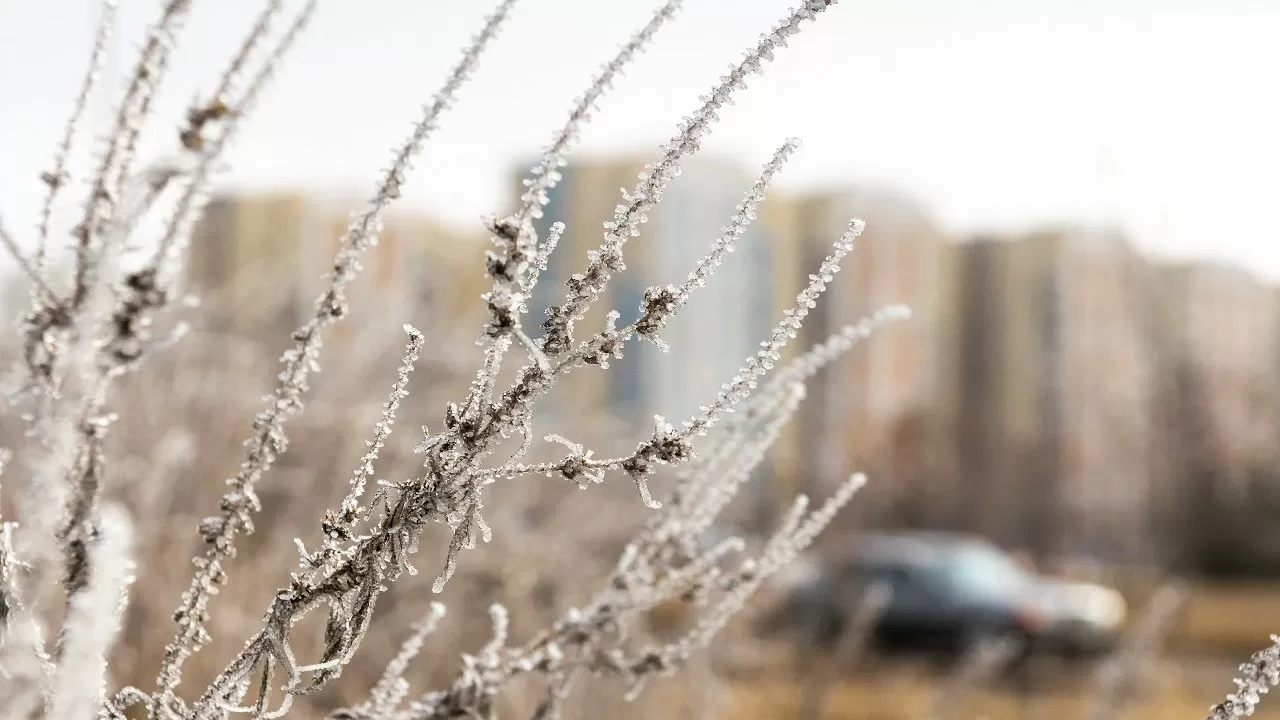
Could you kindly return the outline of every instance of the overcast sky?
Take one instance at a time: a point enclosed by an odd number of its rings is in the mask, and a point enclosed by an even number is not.
[[[1248,266],[1271,279],[1280,278],[1275,212],[1280,191],[1280,3],[1273,0],[844,0],[796,38],[723,116],[706,148],[757,165],[789,134],[806,142],[779,183],[794,188],[848,181],[885,184],[917,197],[943,225],[958,232],[1062,221],[1120,223],[1143,249],[1164,255],[1214,258]],[[231,155],[233,184],[364,191],[493,3],[486,0],[322,0],[320,13]],[[659,0],[524,0],[426,152],[409,184],[406,200],[461,223],[506,208],[510,163],[541,147],[597,67],[646,19]],[[90,46],[97,4],[94,0],[0,0],[0,213],[18,234],[30,233],[41,191],[36,175],[49,164]],[[584,135],[584,151],[654,151],[731,63],[789,8],[791,0],[687,0],[684,11],[617,85]],[[198,0],[155,124],[172,128],[184,104],[211,87],[225,57],[251,21],[260,0]],[[111,59],[116,74],[127,68],[159,0],[121,0],[121,26]],[[165,142],[144,148],[144,156],[167,150],[174,134],[159,133]],[[104,121],[110,106],[99,102],[94,115]]]

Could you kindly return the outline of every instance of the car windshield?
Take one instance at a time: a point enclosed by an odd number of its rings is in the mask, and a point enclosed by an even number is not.
[[[955,551],[949,564],[949,574],[952,582],[963,593],[983,598],[1006,597],[1023,591],[1032,581],[1030,575],[1010,557],[994,548],[978,545],[971,545]]]

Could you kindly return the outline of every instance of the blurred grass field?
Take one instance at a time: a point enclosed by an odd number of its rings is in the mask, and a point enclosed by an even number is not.
[[[832,690],[821,716],[821,720],[918,720],[929,717],[937,689],[934,684],[917,678],[877,677],[844,682]],[[988,689],[974,692],[953,712],[956,718],[987,718],[991,720],[1054,720],[1069,718],[1085,720],[1091,716],[1092,698],[1089,693],[1038,693],[1026,699],[1011,691],[1000,692]],[[796,720],[802,692],[793,683],[754,682],[730,685],[719,717]],[[1196,720],[1205,717],[1211,704],[1222,698],[1195,688],[1165,687],[1136,701],[1123,716],[1131,720],[1173,720],[1181,718]],[[1280,703],[1269,704],[1264,700],[1254,718],[1280,718]],[[1220,693],[1225,694],[1230,687],[1223,687]]]
[[[1165,639],[1165,652],[1125,715],[1128,720],[1165,720],[1205,718],[1211,705],[1221,701],[1231,690],[1235,667],[1269,643],[1269,634],[1280,633],[1280,581],[1192,582],[1186,601]],[[824,704],[821,720],[916,720],[929,717],[941,677],[919,664],[889,666],[869,657],[832,687]],[[1093,690],[1088,667],[1078,672],[1052,672],[1053,678],[1041,678],[1032,692],[1007,680],[973,691],[953,717],[998,720],[1091,718]],[[753,674],[730,681],[724,688],[718,717],[797,720],[806,685],[805,673],[795,671],[792,678]],[[1137,573],[1128,576],[1130,582],[1115,582],[1130,601],[1131,618],[1139,612],[1158,584]],[[1280,697],[1264,699],[1254,717],[1280,719]]]
[[[1188,585],[1188,594],[1164,641],[1170,652],[1213,655],[1220,654],[1238,657],[1242,662],[1250,654],[1267,646],[1273,633],[1280,634],[1280,581],[1270,580],[1195,581]],[[1112,583],[1124,594],[1129,605],[1131,617],[1142,609],[1159,584],[1148,575],[1136,573],[1115,578]]]
[[[1180,617],[1168,640],[1170,649],[1197,652],[1229,652],[1244,656],[1267,645],[1271,634],[1280,632],[1280,582],[1249,582],[1202,584],[1194,586]]]

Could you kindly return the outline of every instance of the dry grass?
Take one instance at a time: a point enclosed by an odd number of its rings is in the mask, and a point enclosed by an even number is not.
[[[1266,644],[1268,636],[1275,631],[1275,618],[1280,617],[1280,582],[1251,581],[1228,584],[1202,584],[1196,587],[1170,640],[1177,647],[1192,650],[1209,650],[1231,652],[1243,657]]]
[[[1201,654],[1225,654],[1242,659],[1267,644],[1270,634],[1276,632],[1274,622],[1280,615],[1280,582],[1269,580],[1248,580],[1226,581],[1196,581],[1190,585],[1188,597],[1170,630],[1166,642],[1171,651]],[[1132,607],[1141,607],[1158,585],[1153,572],[1123,574],[1136,579],[1114,581]]]
[[[1280,582],[1262,581],[1194,582],[1167,639],[1165,659],[1150,669],[1148,683],[1124,717],[1133,720],[1203,717],[1211,705],[1220,701],[1240,661],[1265,645],[1280,607]],[[929,717],[931,705],[939,690],[941,677],[933,667],[869,658],[831,690],[822,718],[829,720],[880,720]],[[1089,717],[1093,696],[1092,667],[1071,668],[1041,663],[1031,690],[1010,679],[968,695],[956,717],[1049,720]],[[782,652],[726,685],[720,718],[797,718],[804,691],[804,678],[794,657]],[[1143,607],[1156,586],[1145,573],[1132,573],[1130,583],[1119,582],[1132,607]],[[1280,719],[1280,708],[1262,703],[1254,717]]]
[[[927,679],[905,673],[898,675],[877,675],[845,682],[833,689],[822,719],[827,720],[916,720],[927,717],[937,687]],[[1085,718],[1089,716],[1091,698],[1089,693],[1071,690],[1035,694],[1028,700],[1012,689],[989,689],[967,697],[956,716],[997,720],[1056,720],[1060,718]],[[789,682],[754,681],[729,687],[721,718],[791,719],[796,717],[801,695],[799,686]],[[1203,717],[1210,705],[1220,700],[1221,687],[1177,685],[1171,682],[1137,702],[1127,715],[1129,720],[1161,720]],[[1280,718],[1280,708],[1263,703],[1255,718]]]

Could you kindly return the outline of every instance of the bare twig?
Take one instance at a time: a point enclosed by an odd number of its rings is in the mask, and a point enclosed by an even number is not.
[[[32,284],[34,293],[41,297],[41,302],[51,302],[56,301],[56,296],[51,288],[47,284],[40,271],[38,263],[34,263],[28,259],[19,247],[17,243],[4,224],[2,216],[0,219],[0,242]]]
[[[102,0],[99,21],[89,62],[60,142],[52,170],[43,173],[41,177],[48,189],[41,209],[37,239],[37,247],[34,262],[35,275],[42,275],[46,259],[49,228],[54,204],[60,191],[70,180],[66,168],[77,133],[91,96],[98,81],[109,40],[114,28],[118,4],[118,0]],[[49,292],[49,300],[56,296]]]
[[[1126,636],[1122,644],[1107,657],[1099,669],[1092,716],[1094,720],[1112,720],[1122,717],[1141,684],[1142,674],[1159,653],[1160,644],[1168,627],[1187,598],[1185,583],[1173,580],[1161,586],[1150,600],[1141,618]]]
[[[843,626],[836,648],[828,662],[810,670],[804,686],[800,708],[797,714],[797,720],[820,720],[830,692],[844,670],[850,667],[863,651],[874,627],[890,600],[891,588],[887,583],[875,583],[861,596]]]

